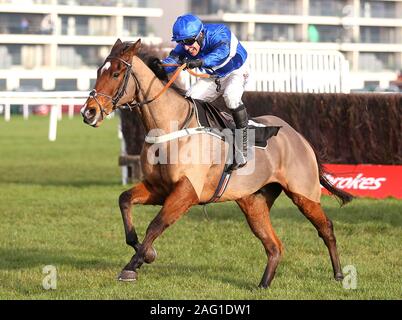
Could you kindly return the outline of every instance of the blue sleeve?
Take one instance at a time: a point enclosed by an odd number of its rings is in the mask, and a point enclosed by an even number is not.
[[[230,46],[231,42],[230,35],[230,31],[226,28],[222,28],[219,33],[215,34],[210,40],[210,46],[212,47],[212,51],[208,54],[204,56],[203,60],[204,62],[204,66],[212,68],[217,66],[221,64],[226,60],[230,53]]]
[[[183,55],[183,49],[181,45],[177,45],[170,53],[169,56],[168,56],[164,59],[162,61],[163,64],[180,64],[181,55],[182,57]],[[164,67],[167,73],[175,72],[174,71],[178,68],[176,67]]]

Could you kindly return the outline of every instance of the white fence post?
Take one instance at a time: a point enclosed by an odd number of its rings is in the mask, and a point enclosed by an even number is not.
[[[29,113],[28,104],[24,104],[23,107],[23,117],[26,121],[28,119],[29,115]]]
[[[120,151],[121,156],[127,155],[126,146],[124,138],[122,131],[122,123],[121,116],[119,117],[120,119],[118,129],[118,137],[121,141],[121,153]],[[127,185],[128,183],[128,167],[123,165],[122,167],[121,165],[122,179],[122,185]]]
[[[74,106],[73,104],[69,104],[68,109],[68,111],[69,119],[73,119],[74,113]]]
[[[57,127],[59,107],[58,105],[52,105],[51,108],[50,112],[49,129],[49,137],[48,135],[49,141],[55,141],[57,136]]]
[[[4,106],[4,113],[5,121],[8,122],[10,121],[11,117],[11,115],[10,104],[6,103]]]
[[[60,122],[62,119],[62,105],[59,101],[56,106],[57,108],[57,118]]]

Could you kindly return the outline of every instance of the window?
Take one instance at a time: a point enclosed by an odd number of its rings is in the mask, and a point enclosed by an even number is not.
[[[41,29],[42,21],[45,15],[41,14],[31,14],[9,13],[0,13],[0,34],[41,34]]]
[[[91,89],[95,87],[96,81],[98,79],[92,79],[94,78],[90,79],[90,87]]]
[[[232,22],[234,23],[225,23],[231,31],[238,39],[243,41],[248,40],[247,37],[247,27],[245,24],[241,23],[236,23]]]
[[[146,36],[147,32],[147,28],[145,18],[141,18],[125,17],[124,20],[124,31],[123,31],[125,36]]]
[[[20,79],[20,85],[19,89],[22,91],[38,91],[42,90],[42,79]]]
[[[58,4],[63,5],[71,5],[90,6],[116,6],[118,2],[121,2],[118,0],[58,0]]]
[[[342,16],[344,15],[343,11],[346,5],[347,5],[347,1],[345,0],[310,0],[310,4],[309,11],[310,15],[323,16]]]
[[[59,46],[57,53],[57,65],[62,66],[73,68],[81,67],[82,65],[82,56],[78,55],[74,47],[72,46]]]
[[[376,72],[386,70],[397,70],[398,68],[396,64],[395,54],[386,52],[361,52],[359,58],[359,68],[360,70]]]
[[[396,11],[396,6],[395,2],[389,1],[375,1],[361,0],[360,5],[360,13],[361,17],[371,18],[402,18],[402,14],[397,10]]]
[[[89,31],[88,24],[89,17],[87,16],[76,16],[75,18],[74,16],[75,22],[75,35],[89,35]]]
[[[58,47],[57,63],[59,66],[63,66],[71,68],[75,68],[84,66],[91,67],[96,67],[102,64],[105,57],[101,54],[103,47],[93,46],[63,46]]]
[[[104,60],[105,57],[101,57],[100,54],[100,48],[95,46],[78,46],[75,48],[75,52],[80,56],[82,61],[85,66],[92,66],[96,67],[101,65]]]
[[[296,29],[296,25],[284,24],[256,24],[255,33],[255,40],[258,41],[297,41],[295,34]]]
[[[60,17],[61,23],[61,34],[64,35],[89,35],[88,22],[89,17],[87,16],[72,16],[64,15]]]
[[[361,41],[361,42],[366,43],[396,43],[396,37],[395,28],[389,27],[361,27],[360,33]]]
[[[22,49],[22,45],[17,45],[11,44],[7,46],[7,47],[9,55],[11,58],[11,64],[14,65],[21,65],[22,63],[21,55]]]
[[[0,48],[0,58],[1,56],[0,63],[0,69],[7,69],[11,67],[12,63],[12,57],[9,53],[7,46],[3,45],[1,45]]]
[[[277,14],[292,15],[297,14],[296,0],[284,0],[280,1],[274,0],[256,0],[256,13],[263,14]]]
[[[248,0],[192,0],[190,6],[191,10],[190,11],[197,15],[212,14],[216,14],[221,10],[225,12],[236,13],[244,13],[248,12]]]
[[[115,34],[115,28],[114,28],[110,17],[84,16],[76,16],[62,15],[60,19],[61,21],[61,34],[64,35],[95,36],[109,36]]]
[[[77,89],[77,80],[75,79],[56,79],[55,90],[58,91],[76,91]]]
[[[339,26],[319,25],[315,25],[318,35],[318,41],[321,42],[343,42],[349,32],[348,30],[343,28]]]
[[[6,79],[0,79],[0,91],[6,91]]]

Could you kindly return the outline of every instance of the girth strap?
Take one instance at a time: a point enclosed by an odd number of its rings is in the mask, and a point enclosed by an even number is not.
[[[226,164],[223,171],[222,175],[213,196],[206,202],[204,204],[212,203],[215,202],[220,199],[223,194],[225,191],[230,180],[233,170],[231,170],[231,165]]]

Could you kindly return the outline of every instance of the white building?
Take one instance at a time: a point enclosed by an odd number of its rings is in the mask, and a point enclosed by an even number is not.
[[[43,90],[87,90],[92,87],[96,76],[96,70],[106,56],[117,37],[127,40],[136,40],[140,37],[146,43],[164,43],[170,46],[171,28],[177,16],[185,12],[193,12],[206,22],[226,23],[248,47],[293,49],[336,50],[343,53],[350,65],[349,88],[356,89],[372,83],[384,88],[395,78],[398,70],[402,69],[402,0],[383,1],[359,0],[188,0],[167,2],[162,0],[0,0],[0,90],[14,90],[19,88]]]
[[[373,1],[367,0],[198,0],[190,0],[190,11],[198,15],[203,21],[213,23],[226,23],[241,40],[263,42],[267,49],[272,48],[278,48],[326,50],[336,50],[342,52],[350,63],[350,88],[360,88],[371,83],[379,85],[383,88],[387,87],[390,81],[395,80],[397,73],[402,67],[402,0],[387,1],[379,0]]]
[[[12,90],[24,88],[28,90],[90,90],[96,77],[96,69],[102,62],[109,52],[111,47],[119,36],[125,41],[137,40],[140,36],[143,42],[157,44],[162,42],[161,38],[154,36],[154,32],[148,22],[148,18],[161,17],[163,13],[155,0],[0,0],[0,90]]]

